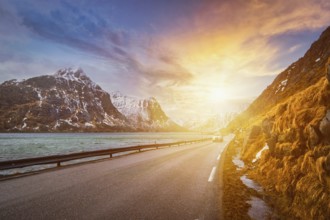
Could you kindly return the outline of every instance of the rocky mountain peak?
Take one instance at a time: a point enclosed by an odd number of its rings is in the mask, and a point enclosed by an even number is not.
[[[44,131],[105,131],[132,130],[125,118],[111,103],[110,95],[90,79],[81,68],[76,69],[68,68],[58,70],[54,75],[46,75],[35,77],[21,81],[8,81],[0,85],[0,131]]]
[[[328,26],[322,33],[320,36],[320,39],[329,37],[330,35],[330,26]]]
[[[116,91],[111,93],[111,99],[113,104],[119,111],[121,113],[139,130],[165,131],[170,131],[183,130],[183,128],[178,125],[169,118],[162,109],[161,105],[158,102],[156,98],[152,97],[145,99],[140,99],[135,97],[125,96],[120,92]]]
[[[94,87],[98,87],[97,86],[87,75],[82,68],[78,67],[79,68],[64,68],[57,71],[53,76],[57,79],[59,79],[67,81],[82,83],[88,85],[90,85]],[[99,87],[98,89],[100,89]]]
[[[72,68],[71,67],[67,68],[64,68],[57,71],[57,72],[53,75],[57,77],[70,78],[74,77],[75,78],[79,78],[83,77],[81,78],[87,77],[83,69],[79,67],[75,69],[76,68]]]

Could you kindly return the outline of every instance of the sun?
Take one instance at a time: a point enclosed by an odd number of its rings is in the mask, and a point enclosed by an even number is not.
[[[209,90],[209,97],[210,101],[217,102],[219,102],[224,101],[228,99],[230,95],[227,89],[223,87],[216,87],[218,88],[213,88]]]

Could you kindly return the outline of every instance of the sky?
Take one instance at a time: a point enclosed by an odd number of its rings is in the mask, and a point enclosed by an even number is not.
[[[155,97],[168,115],[178,122],[207,118],[214,114],[241,110],[262,92],[282,70],[302,56],[310,46],[330,23],[330,0],[148,0],[103,0],[83,1],[55,0],[51,1],[35,0],[0,0],[0,82],[12,79],[25,79],[36,76],[51,74],[62,68],[81,67],[89,77],[107,91],[119,91],[124,94],[140,98]]]

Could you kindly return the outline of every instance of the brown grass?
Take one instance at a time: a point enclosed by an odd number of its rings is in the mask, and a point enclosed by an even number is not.
[[[247,215],[250,205],[245,201],[249,200],[250,196],[249,190],[244,186],[239,177],[242,176],[242,171],[236,170],[236,166],[232,163],[232,157],[236,155],[239,145],[232,141],[229,146],[226,152],[225,157],[223,175],[224,192],[223,195],[223,206],[224,216],[223,214],[224,219],[249,219],[251,218]]]
[[[287,99],[283,102],[275,106],[264,115],[260,115],[256,118],[249,119],[244,126],[245,144],[242,148],[243,158],[248,165],[256,168],[248,171],[249,175],[263,186],[268,196],[270,196],[273,207],[285,218],[294,219],[329,219],[330,215],[330,174],[324,168],[327,158],[330,157],[330,149],[324,141],[324,138],[319,137],[319,129],[320,122],[330,107],[330,89],[327,81],[324,76],[315,84]],[[261,158],[256,164],[252,164],[251,161],[259,150],[264,146],[265,142],[270,141],[270,137],[263,132],[252,135],[255,126],[263,127],[261,121],[267,118],[270,120],[272,125],[270,133],[275,139],[273,148],[263,153]]]

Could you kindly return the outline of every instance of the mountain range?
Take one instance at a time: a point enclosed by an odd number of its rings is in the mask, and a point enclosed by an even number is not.
[[[58,70],[54,75],[45,75],[20,81],[14,80],[6,81],[0,85],[0,132],[82,132],[88,131],[92,132],[107,131],[183,131],[185,129],[174,122],[165,114],[160,105],[155,98],[140,100],[122,95],[117,92],[110,95],[88,77],[81,68],[76,69],[68,68]]]

